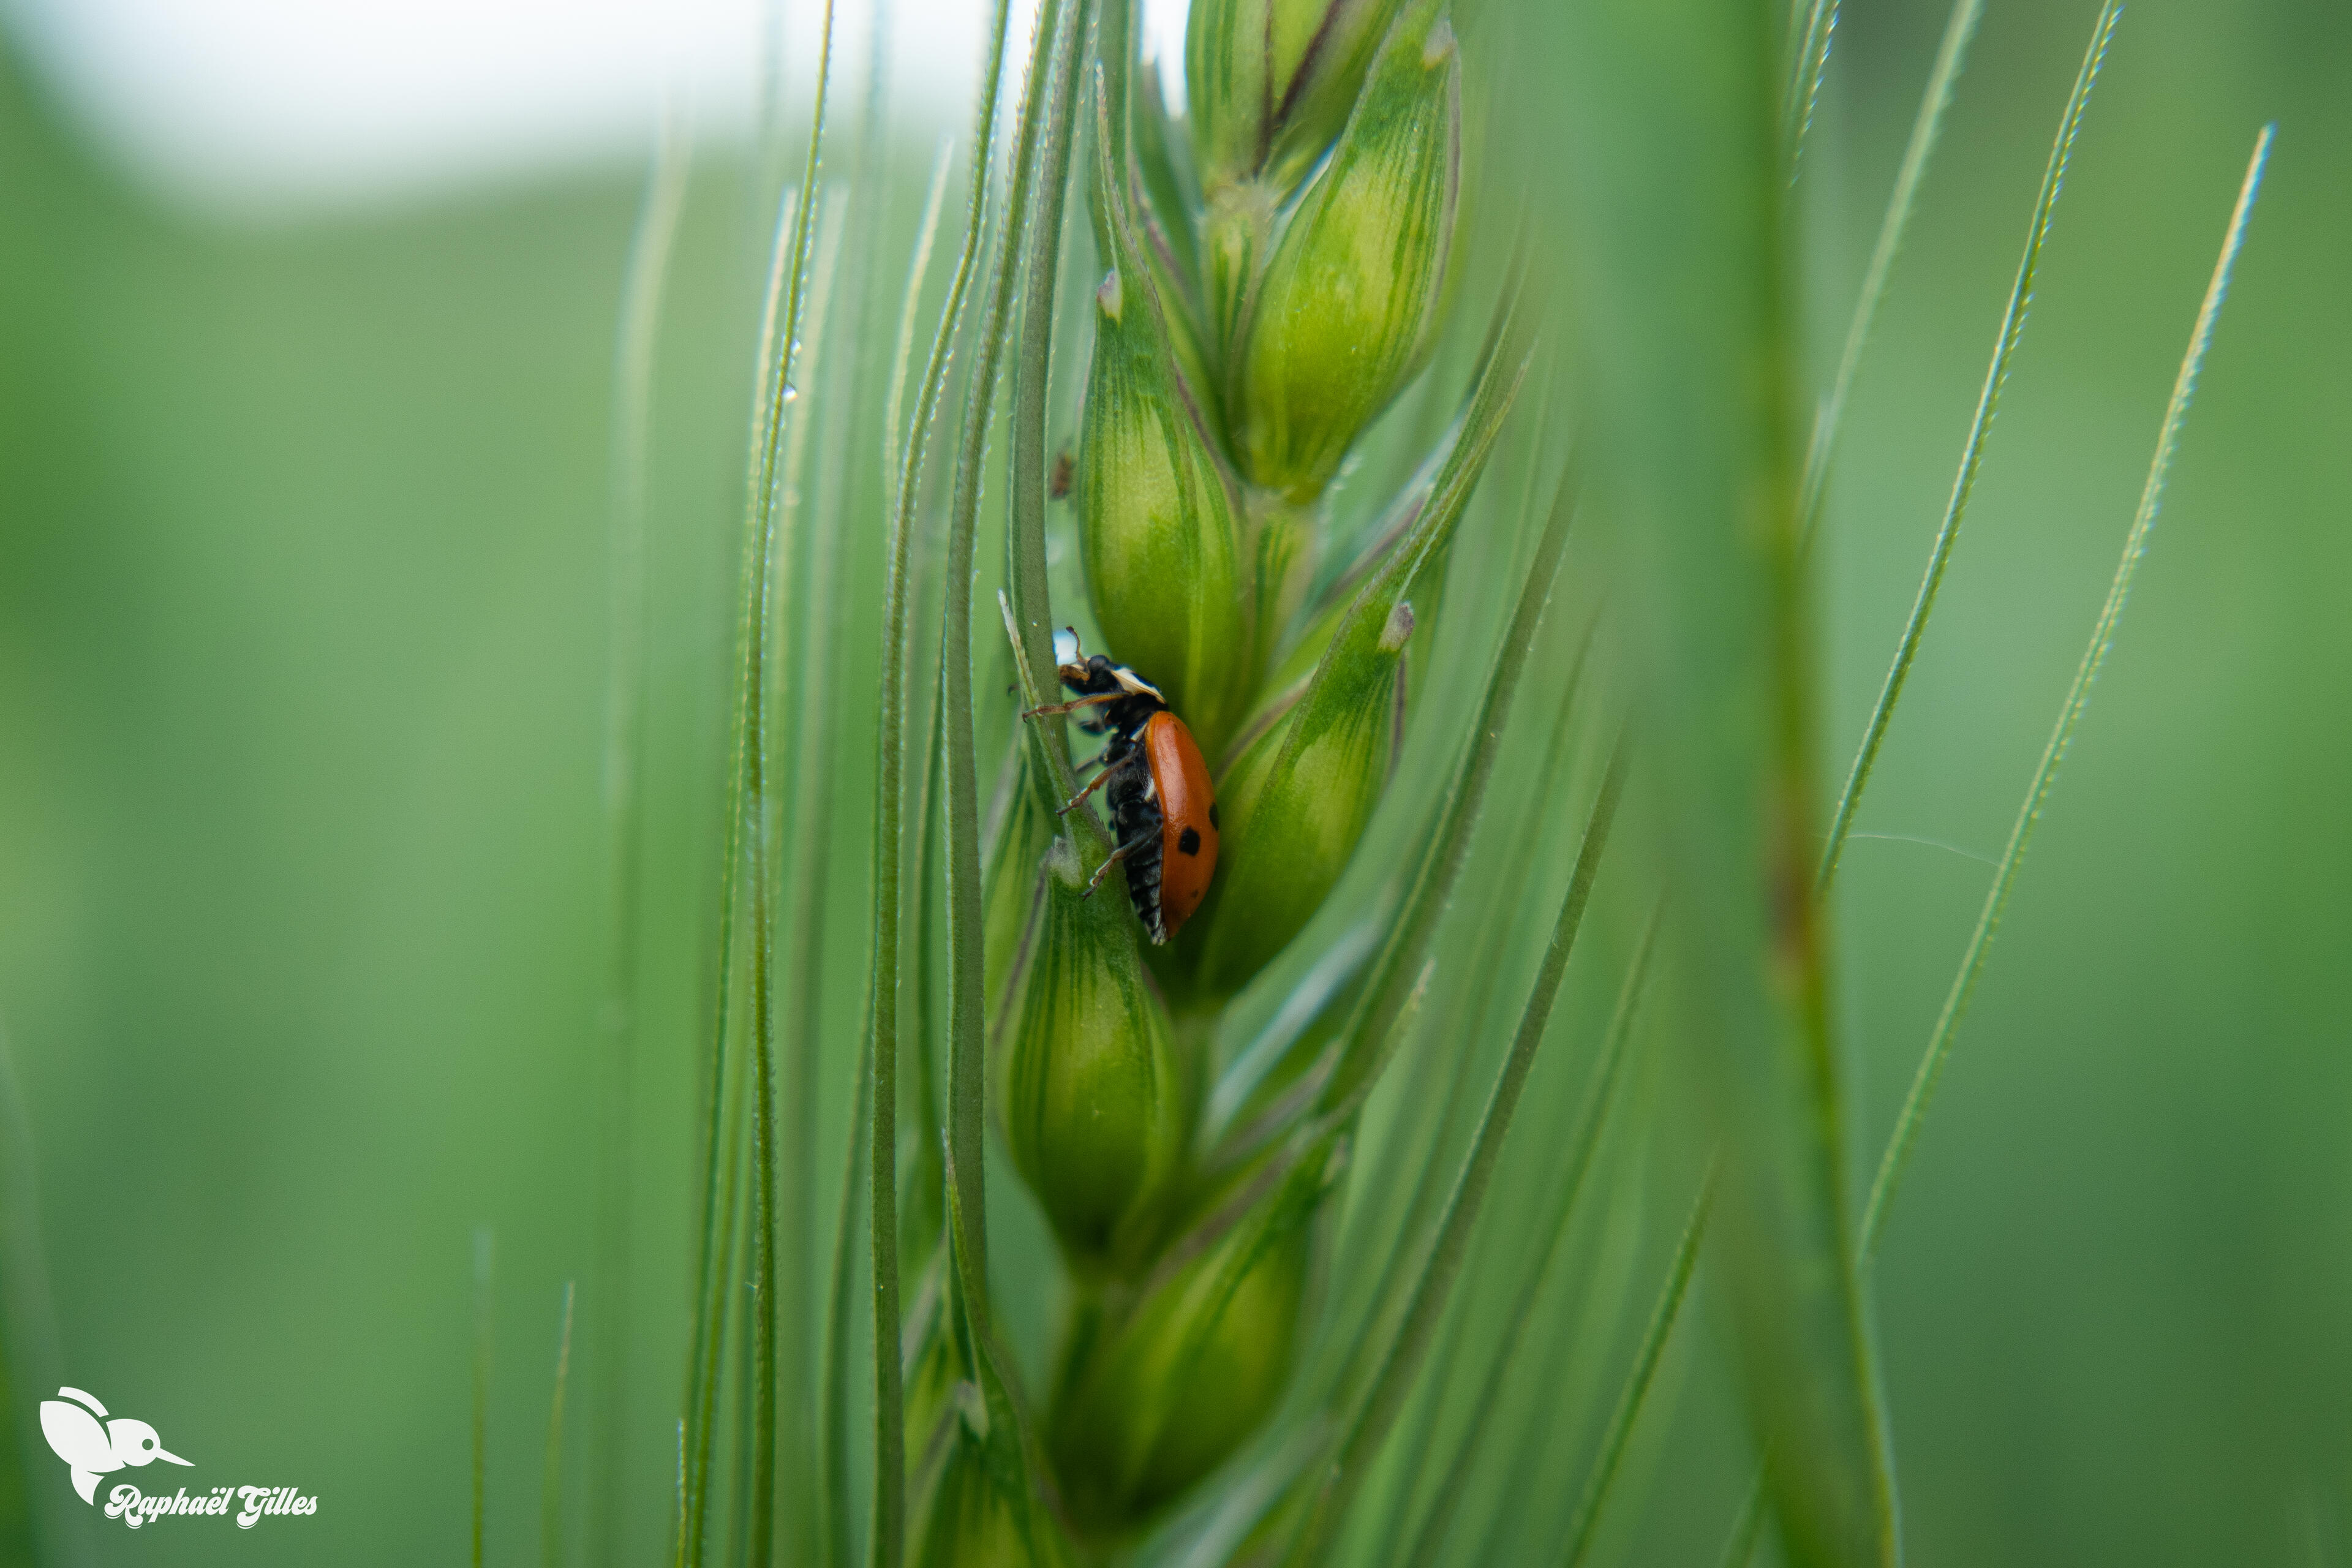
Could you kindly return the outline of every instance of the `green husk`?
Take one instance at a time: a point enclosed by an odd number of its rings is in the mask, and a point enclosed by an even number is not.
[[[1206,754],[1216,755],[1255,688],[1265,632],[1243,591],[1241,495],[1213,446],[1192,382],[1183,376],[1171,340],[1166,296],[1136,237],[1108,89],[1099,90],[1093,176],[1097,246],[1109,267],[1095,294],[1095,345],[1089,365],[1076,481],[1080,536],[1091,606],[1116,658],[1146,673],[1193,731]]]
[[[1318,1210],[1326,1193],[1332,1151],[1328,1144],[1290,1166],[1269,1194],[1206,1243],[1197,1238],[1179,1246],[1137,1301],[1087,1309],[1049,1419],[1049,1439],[1071,1517],[1085,1531],[1117,1536],[1147,1520],[1225,1460],[1252,1435],[1283,1391],[1294,1355]]]
[[[1321,493],[1356,438],[1414,370],[1437,318],[1451,252],[1460,183],[1461,75],[1458,47],[1437,0],[1416,0],[1391,28],[1332,157],[1284,225],[1241,321],[1225,405],[1241,462],[1251,481],[1303,506]]]
[[[1130,1268],[1144,1256],[1185,1141],[1187,1098],[1165,1005],[1147,980],[1136,949],[1134,921],[1116,886],[1097,899],[1075,851],[1063,843],[1047,856],[1039,924],[1019,992],[1013,1037],[1008,1044],[1002,1115],[1009,1150],[1068,1254],[1083,1263]]]
[[[1449,448],[1429,498],[1380,568],[1358,592],[1297,700],[1261,744],[1265,759],[1244,773],[1227,821],[1240,844],[1223,852],[1218,880],[1180,941],[1178,961],[1190,969],[1190,984],[1210,997],[1231,994],[1294,936],[1330,888],[1367,821],[1386,768],[1386,726],[1392,724],[1396,663],[1413,624],[1408,596],[1422,573],[1443,561],[1528,371],[1531,355],[1515,295],[1507,295],[1497,337],[1479,372],[1460,437]],[[1251,869],[1244,815],[1265,819],[1268,841],[1282,846],[1262,872]],[[1316,839],[1297,848],[1281,839],[1284,812],[1311,813]],[[1390,964],[1384,1006],[1395,1005],[1402,965]],[[1339,798],[1318,793],[1336,777],[1350,785]],[[1385,1033],[1377,1018],[1370,1030],[1351,1030],[1356,1038]],[[1230,923],[1219,912],[1229,906],[1247,912]]]

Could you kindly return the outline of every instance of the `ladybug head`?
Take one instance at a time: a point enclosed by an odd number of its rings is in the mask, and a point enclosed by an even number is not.
[[[1073,693],[1084,696],[1118,694],[1124,697],[1143,699],[1156,710],[1168,706],[1161,692],[1125,666],[1117,663],[1106,655],[1082,656],[1075,632],[1066,628],[1055,639],[1059,679]]]

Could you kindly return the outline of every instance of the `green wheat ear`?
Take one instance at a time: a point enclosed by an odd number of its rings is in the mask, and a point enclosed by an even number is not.
[[[1609,0],[1567,12],[1412,0],[1196,0],[1187,36],[1189,114],[1169,110],[1128,0],[1044,0],[1026,64],[1007,60],[1010,6],[999,0],[953,227],[944,152],[924,197],[894,177],[878,69],[856,135],[829,128],[830,12],[795,182],[782,194],[760,319],[698,1142],[691,1301],[677,1415],[672,1563],[1274,1564],[1607,1560],[1650,1479],[1705,1294],[1719,1295],[1738,1420],[1769,1452],[1731,1533],[1735,1562],[1769,1532],[1792,1563],[1897,1561],[1895,1443],[1879,1400],[1867,1266],[2032,833],[2121,614],[2270,143],[2260,142],[2112,587],[1863,1214],[1851,1215],[1826,897],[1953,550],[2115,11],[2105,6],[2062,125],[1927,580],[1842,797],[1813,777],[1816,616],[1806,583],[1844,411],[1981,7],[1956,0],[1818,418],[1800,427],[1793,203],[1838,29],[1834,4]],[[1055,690],[1052,634],[1066,623],[1161,687],[1215,771],[1223,849],[1207,900],[1168,944],[1149,942],[1093,808],[1055,814],[1079,784],[1064,726],[1020,717]],[[666,155],[650,188],[626,309],[616,465],[610,984],[625,1021],[634,881],[651,336],[684,160]],[[617,1230],[583,1301],[580,1405],[614,1420],[608,1298],[632,1254]],[[545,1453],[546,1552],[559,1551],[569,1363],[567,1328]],[[1575,173],[1499,158],[1469,204],[1464,150],[1542,145]],[[1069,444],[1077,481],[1059,506],[1047,476]]]

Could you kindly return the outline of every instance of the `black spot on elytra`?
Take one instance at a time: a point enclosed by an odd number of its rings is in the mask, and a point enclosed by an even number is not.
[[[1197,828],[1187,826],[1181,833],[1177,847],[1180,852],[1188,856],[1198,855],[1201,844],[1201,836]]]

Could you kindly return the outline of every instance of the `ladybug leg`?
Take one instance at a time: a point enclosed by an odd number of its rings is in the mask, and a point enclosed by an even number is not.
[[[1127,755],[1100,773],[1055,812],[1057,816],[1066,816],[1078,806],[1118,772],[1131,765],[1133,762],[1144,754],[1139,751],[1129,751]]]
[[[1115,849],[1089,880],[1084,897],[1090,899],[1100,882],[1113,866],[1119,863],[1131,852],[1146,844],[1159,830],[1156,826],[1146,830]]]
[[[1057,704],[1044,705],[1025,710],[1021,717],[1030,719],[1065,715],[1083,708],[1118,701],[1129,694],[1123,692],[1110,692],[1093,695]]]

